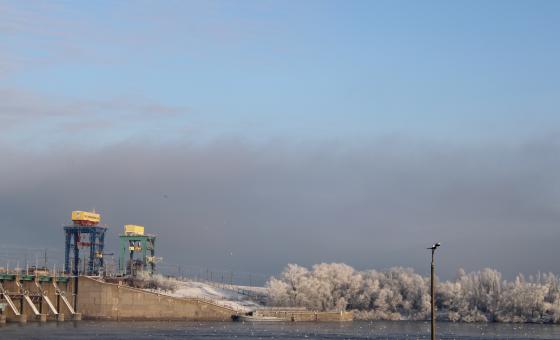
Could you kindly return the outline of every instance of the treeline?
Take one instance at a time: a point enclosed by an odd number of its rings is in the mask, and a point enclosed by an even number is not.
[[[424,320],[430,317],[430,284],[429,277],[422,277],[411,269],[398,267],[385,271],[358,271],[348,265],[336,263],[328,264],[325,263],[313,266],[311,270],[295,264],[288,265],[278,278],[271,278],[267,283],[270,306],[298,306],[320,311],[345,310],[353,311],[356,318],[372,320]],[[527,280],[523,275],[519,275],[512,281],[504,280],[498,271],[488,268],[481,271],[466,273],[461,269],[454,281],[437,282],[436,304],[438,311],[438,319],[467,322],[537,322],[560,323],[560,279],[552,273],[530,276]]]

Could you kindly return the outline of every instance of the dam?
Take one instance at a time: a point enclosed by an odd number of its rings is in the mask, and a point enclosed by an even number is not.
[[[104,258],[105,236],[108,226],[100,225],[101,215],[95,212],[73,211],[71,215],[72,224],[63,227],[65,236],[64,266],[62,271],[49,271],[46,267],[21,269],[0,268],[0,323],[36,321],[42,322],[89,319],[94,320],[209,321],[219,321],[273,319],[280,321],[345,321],[352,320],[352,314],[345,312],[320,312],[301,309],[288,309],[266,308],[256,303],[250,308],[199,295],[177,296],[168,291],[135,286],[133,282],[144,275],[151,277],[156,274],[156,263],[162,259],[155,256],[156,235],[145,234],[143,226],[129,224],[124,226],[124,233],[119,236],[118,272],[107,273]]]
[[[77,280],[71,277],[57,276],[5,274],[0,274],[0,300],[1,308],[0,323],[37,321],[41,322],[90,319],[88,320],[135,321],[230,321],[248,313],[244,310],[224,305],[213,300],[200,297],[175,297],[162,293],[131,287],[124,281],[106,282],[100,277],[79,276]],[[300,309],[272,309],[263,308],[251,312],[250,314],[268,317],[273,317],[286,321],[352,321],[352,314],[347,312],[319,312]],[[74,293],[76,287],[78,292]]]
[[[64,321],[67,317],[73,320],[81,320],[81,313],[76,312],[75,308],[77,301],[74,291],[74,283],[69,277],[43,274],[36,273],[32,274],[21,274],[17,272],[12,273],[3,271],[0,275],[0,323],[4,323],[7,321],[16,321],[24,323],[33,320],[45,322],[49,320]]]
[[[131,287],[125,284],[103,282],[99,279],[87,277],[79,277],[80,292],[78,296],[78,307],[85,319],[110,320],[174,320],[197,321],[231,321],[233,315],[240,314],[240,310],[221,305],[208,299],[198,298],[179,298]]]

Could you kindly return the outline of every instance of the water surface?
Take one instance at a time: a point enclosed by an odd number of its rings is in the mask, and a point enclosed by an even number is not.
[[[180,339],[184,338],[209,340],[214,339],[429,339],[429,322],[392,321],[364,322],[360,321],[339,323],[245,323],[223,322],[135,322],[65,321],[67,322],[30,323],[22,325],[15,323],[10,323],[0,327],[0,339],[143,339]],[[560,339],[560,325],[516,324],[471,324],[438,322],[438,339]]]

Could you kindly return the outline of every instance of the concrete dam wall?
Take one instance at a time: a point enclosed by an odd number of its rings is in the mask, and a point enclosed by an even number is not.
[[[196,298],[177,298],[117,284],[103,282],[89,277],[79,277],[78,309],[84,319],[113,320],[178,320],[201,321],[231,321],[233,316],[240,313],[235,309],[219,305],[210,301]]]
[[[246,314],[246,312],[222,305],[213,300],[201,298],[178,298],[131,287],[121,282],[113,283],[105,282],[97,278],[83,276],[78,278],[77,295],[74,295],[74,278],[67,277],[0,274],[0,324],[7,321],[17,321],[21,322],[57,320],[57,321],[86,319],[107,320],[139,320],[214,321],[230,321],[240,315]],[[257,317],[272,317],[287,321],[352,321],[352,314],[347,312],[320,312],[301,309],[261,308],[250,314]],[[74,302],[77,308],[74,310]]]
[[[73,289],[72,281],[66,277],[43,275],[24,275],[8,273],[0,273],[0,324],[9,321],[20,321],[18,322],[55,320],[60,321],[67,319],[80,320],[80,314],[75,312],[73,308],[73,301],[74,297],[72,293]]]

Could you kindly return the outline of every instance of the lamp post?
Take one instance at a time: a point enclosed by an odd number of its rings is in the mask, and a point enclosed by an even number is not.
[[[426,248],[431,250],[431,340],[435,340],[435,324],[436,320],[435,311],[435,271],[434,256],[436,249],[442,245],[438,242],[437,241],[432,247]]]

